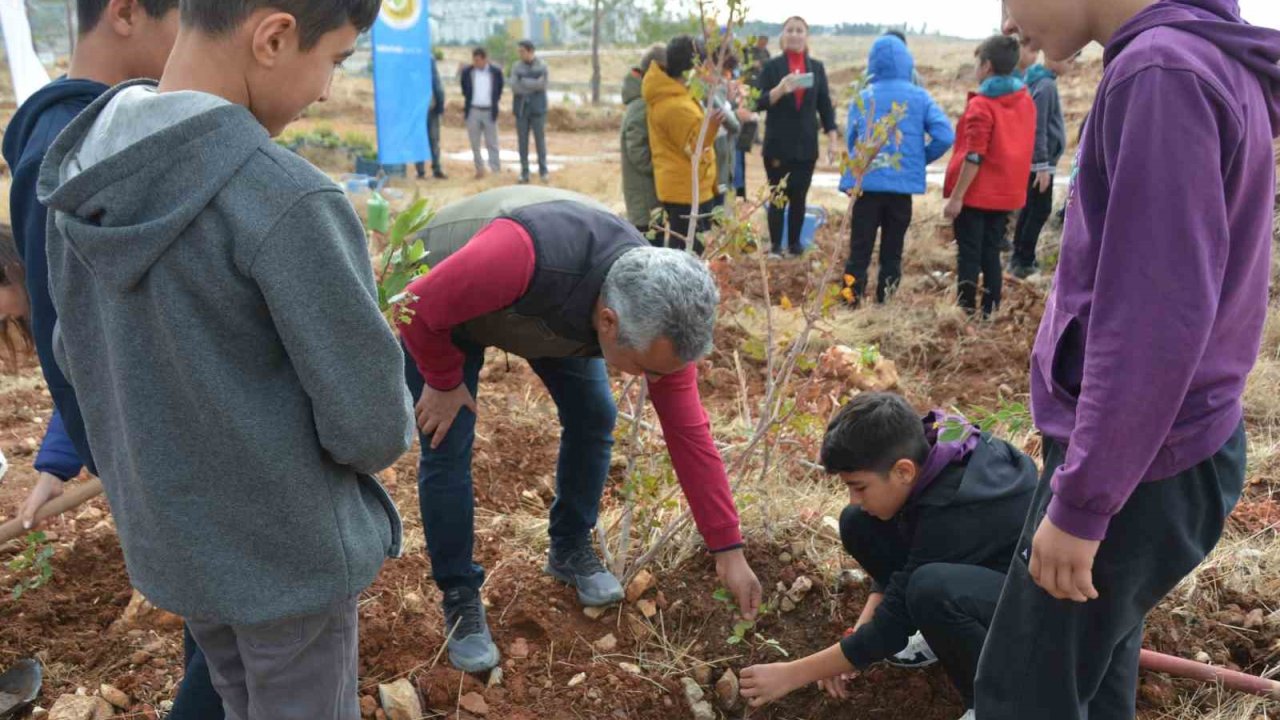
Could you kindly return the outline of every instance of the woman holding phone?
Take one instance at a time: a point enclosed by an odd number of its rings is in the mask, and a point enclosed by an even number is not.
[[[767,112],[763,157],[770,186],[775,188],[784,183],[789,209],[785,245],[793,257],[802,254],[801,236],[806,210],[807,196],[819,154],[819,125],[828,138],[827,163],[834,163],[840,140],[824,64],[810,57],[808,45],[809,26],[803,18],[791,17],[784,24],[781,40],[782,54],[765,63],[757,81],[760,94],[756,110]],[[781,257],[784,250],[784,209],[770,204],[768,217],[773,256]]]

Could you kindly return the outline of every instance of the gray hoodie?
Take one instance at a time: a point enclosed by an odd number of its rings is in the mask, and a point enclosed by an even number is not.
[[[118,86],[90,106],[58,137],[42,165],[38,195],[51,211],[48,236],[51,294],[59,315],[54,352],[80,398],[89,440],[113,511],[132,583],[159,606],[189,618],[228,624],[252,624],[320,611],[367,588],[388,555],[399,555],[401,524],[394,504],[372,475],[390,465],[408,448],[413,434],[400,349],[378,310],[364,230],[341,189],[307,162],[275,145],[247,109],[194,93],[155,94],[149,81]]]

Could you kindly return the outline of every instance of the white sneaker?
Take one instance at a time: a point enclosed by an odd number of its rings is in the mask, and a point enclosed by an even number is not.
[[[975,710],[969,708],[966,712],[959,720],[976,720]]]
[[[890,665],[903,668],[922,668],[937,663],[937,658],[920,632],[916,632],[910,639],[905,649],[886,661]],[[973,720],[963,718],[960,720]]]

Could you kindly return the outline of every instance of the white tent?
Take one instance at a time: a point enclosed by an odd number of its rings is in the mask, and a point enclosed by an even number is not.
[[[50,81],[47,71],[36,55],[32,39],[31,29],[24,2],[20,0],[0,0],[0,25],[3,29],[4,40],[16,101],[19,106],[29,97]]]

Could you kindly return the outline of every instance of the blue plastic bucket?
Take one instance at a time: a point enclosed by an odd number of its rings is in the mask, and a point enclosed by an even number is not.
[[[808,207],[801,234],[800,243],[802,248],[806,250],[814,246],[817,230],[825,225],[827,218],[826,210],[821,207]],[[789,227],[789,219],[790,205],[784,209],[784,228]]]

